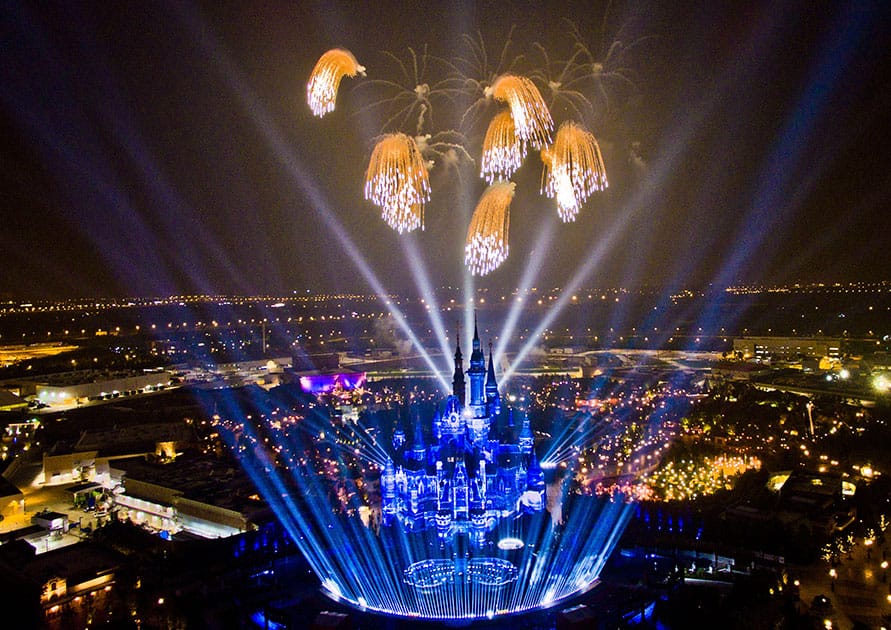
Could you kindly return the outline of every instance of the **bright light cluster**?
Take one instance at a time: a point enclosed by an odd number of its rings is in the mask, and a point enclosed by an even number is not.
[[[470,222],[465,249],[465,264],[474,275],[486,275],[498,267],[506,259],[508,252],[509,207],[515,193],[515,184],[511,182],[498,182],[489,186],[480,200]]]
[[[486,96],[507,103],[510,109],[517,136],[523,143],[527,143],[538,150],[550,143],[553,129],[553,120],[549,110],[537,87],[530,79],[520,76],[505,74],[496,79],[492,85],[485,90]]]
[[[518,138],[513,120],[510,111],[505,110],[497,114],[490,123],[484,140],[481,161],[481,176],[490,184],[497,180],[507,180],[520,166],[524,156],[525,148],[522,141]]]
[[[366,175],[365,198],[382,208],[382,217],[389,226],[401,233],[411,231],[419,227],[423,228],[423,207],[430,197],[430,187],[427,167],[415,140],[410,136],[400,133],[394,133],[383,136],[376,145],[372,153]]]
[[[749,469],[759,470],[762,462],[756,457],[728,456],[720,456],[715,458],[704,458],[700,461],[683,459],[679,462],[669,462],[653,473],[642,477],[641,482],[651,487],[655,495],[667,501],[678,500],[688,500],[713,494],[719,490],[732,488],[731,480]]]
[[[505,559],[489,557],[466,560],[436,559],[421,560],[414,563],[404,571],[406,583],[418,589],[431,590],[448,585],[453,585],[465,582],[477,586],[502,587],[516,580],[518,575],[517,567]]]
[[[348,50],[340,49],[332,49],[323,54],[316,64],[310,76],[307,86],[307,101],[314,115],[320,117],[334,110],[338,88],[344,76],[354,77],[358,74],[365,75],[365,69]]]
[[[595,137],[581,126],[571,122],[565,122],[558,130],[554,144],[550,147],[542,150],[542,160],[544,167],[542,178],[542,192],[551,198],[556,198],[560,217],[564,222],[573,221],[577,215],[580,207],[593,192],[604,190],[608,185],[602,154]]]

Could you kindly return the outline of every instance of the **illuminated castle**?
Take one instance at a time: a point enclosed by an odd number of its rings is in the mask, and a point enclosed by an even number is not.
[[[381,477],[382,511],[385,524],[401,523],[406,530],[414,532],[434,527],[442,539],[461,533],[468,534],[471,540],[481,545],[500,519],[511,518],[523,512],[540,512],[544,506],[545,485],[543,474],[533,449],[533,436],[526,417],[516,438],[511,413],[508,424],[499,436],[497,420],[501,412],[501,402],[495,377],[491,346],[487,369],[476,328],[467,376],[471,390],[467,397],[460,342],[456,348],[453,393],[446,400],[443,409],[437,410],[432,421],[431,444],[425,442],[423,429],[419,420],[415,419],[412,443],[408,445],[404,431],[398,429],[393,435],[393,454],[388,459]]]

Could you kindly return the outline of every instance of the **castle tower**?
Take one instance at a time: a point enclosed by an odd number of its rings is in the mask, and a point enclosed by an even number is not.
[[[478,326],[475,324],[472,353],[470,359],[470,366],[467,373],[470,381],[470,399],[469,404],[474,418],[482,418],[486,416],[486,404],[485,387],[484,383],[486,375],[485,359],[481,347],[478,331]]]
[[[392,441],[393,448],[397,455],[401,454],[403,448],[406,440],[404,431],[400,428],[397,428],[394,432],[393,436]]]
[[[415,423],[414,442],[412,449],[412,459],[423,464],[426,460],[426,446],[424,442],[420,418],[417,418]]]
[[[382,495],[382,510],[385,515],[391,516],[396,513],[397,509],[396,502],[396,495],[395,468],[392,459],[388,457],[381,479]]]
[[[528,415],[524,415],[523,424],[518,440],[518,444],[523,454],[528,455],[533,450],[534,442],[534,437],[530,425]]]
[[[494,354],[492,348],[491,342],[488,347],[490,351],[487,374],[485,384],[485,390],[487,409],[487,415],[491,418],[497,418],[501,411],[501,402],[494,370]]]
[[[459,329],[454,358],[455,368],[453,379],[453,394],[458,400],[463,408],[466,403],[466,398],[465,379],[463,369],[463,359],[460,347],[460,329]]]

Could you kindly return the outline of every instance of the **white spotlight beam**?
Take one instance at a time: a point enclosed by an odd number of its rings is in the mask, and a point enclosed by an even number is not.
[[[509,341],[513,337],[517,323],[529,297],[529,293],[537,278],[543,264],[547,258],[547,254],[553,241],[554,229],[554,222],[546,219],[541,227],[533,248],[529,256],[529,263],[524,269],[518,289],[516,299],[512,303],[500,333],[498,341],[495,347],[495,355],[499,357],[503,355]]]
[[[448,362],[451,352],[437,301],[429,279],[426,267],[415,240],[410,234],[408,238],[402,239],[404,252],[409,262],[413,278],[424,299],[431,325],[440,347],[446,364],[445,368],[447,373],[449,367]]]

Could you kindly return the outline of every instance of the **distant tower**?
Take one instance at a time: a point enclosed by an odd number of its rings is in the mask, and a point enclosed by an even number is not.
[[[397,428],[393,435],[392,442],[394,451],[399,455],[405,444],[406,439],[404,431],[400,428]]]
[[[494,370],[494,355],[490,341],[489,347],[490,353],[489,358],[487,375],[485,385],[485,391],[487,407],[487,415],[494,419],[501,413],[501,402]]]
[[[426,454],[427,448],[424,442],[422,429],[420,419],[418,418],[415,425],[414,442],[411,455],[414,460],[420,463],[424,463],[426,460]]]
[[[391,516],[397,513],[396,498],[395,468],[392,459],[388,457],[381,479],[382,495],[382,510],[385,515]]]
[[[527,455],[533,450],[534,442],[534,437],[531,431],[528,415],[524,415],[523,424],[518,440],[518,445],[523,454]]]
[[[485,359],[481,347],[477,325],[475,324],[472,353],[470,359],[470,366],[467,374],[470,381],[470,399],[469,406],[472,411],[473,418],[482,418],[486,416],[486,402],[484,382],[486,375]]]
[[[463,359],[460,347],[460,329],[459,327],[457,338],[456,349],[454,357],[455,365],[455,369],[453,379],[453,394],[458,400],[462,406],[466,404],[466,398],[465,379],[463,369]]]

